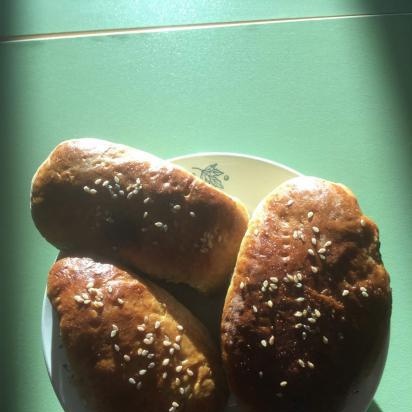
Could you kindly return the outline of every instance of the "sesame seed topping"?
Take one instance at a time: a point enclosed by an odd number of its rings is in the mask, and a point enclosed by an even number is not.
[[[269,283],[266,279],[263,283],[263,285],[266,289],[268,287]]]
[[[318,274],[318,267],[312,266],[311,267],[311,271],[316,274],[317,272]]]
[[[106,179],[102,184],[103,187],[106,187],[109,183],[108,179],[107,181]]]
[[[123,305],[124,304],[124,300],[120,298],[118,298],[117,301],[120,305]]]
[[[146,210],[143,215],[144,220],[148,215],[148,213]]]
[[[315,367],[313,363],[309,361],[307,361],[307,364],[310,369],[314,369],[314,367]]]
[[[306,340],[307,336],[307,334],[304,330],[302,333],[302,339],[305,340]]]
[[[361,293],[363,297],[368,297],[369,296],[367,292],[363,291]]]
[[[305,367],[305,364],[303,360],[302,359],[298,359],[297,361],[299,365],[303,368]]]
[[[112,286],[109,285],[108,288],[108,292],[111,293],[113,292],[113,290]]]
[[[147,358],[150,359],[154,358],[156,356],[152,353],[151,353],[149,354],[148,354]]]
[[[176,211],[182,210],[181,209],[181,205],[177,204],[173,206],[173,210]]]
[[[182,337],[180,336],[182,335],[177,335],[175,339],[175,341],[179,343],[180,342]]]
[[[97,190],[95,189],[91,189],[90,188],[89,193],[93,195],[96,194],[97,194]]]
[[[172,406],[177,407],[175,408],[179,407],[179,404],[178,403],[174,401],[173,403],[172,401]]]
[[[130,362],[131,359],[129,355],[125,354],[123,357],[126,362]]]
[[[320,231],[318,227],[317,226],[313,226],[312,229],[314,233],[319,233]]]
[[[326,250],[325,248],[320,248],[318,251],[318,253],[323,254],[327,251]]]
[[[183,331],[184,329],[182,325],[178,325],[177,328],[179,331]]]
[[[273,307],[273,303],[270,299],[267,303],[267,304],[271,309]]]
[[[312,219],[312,218],[314,215],[313,211],[309,211],[307,215],[308,219]]]
[[[131,378],[128,379],[129,383],[133,384],[134,386],[136,383],[135,379],[131,377]]]
[[[173,343],[173,347],[178,351],[180,351],[181,348],[179,344],[175,343]]]
[[[273,346],[275,341],[275,337],[272,335],[269,339],[269,343],[272,347]]]
[[[178,376],[175,380],[176,385],[178,385],[178,387],[181,383],[180,377],[179,379]]]
[[[174,348],[170,348],[169,350],[169,354],[172,355],[174,354],[175,350]]]
[[[257,307],[254,305],[252,307],[254,313],[257,313],[258,311]]]
[[[326,258],[323,254],[319,254],[319,258],[322,260],[326,260]]]
[[[302,323],[298,323],[294,325],[295,329],[299,329],[303,327],[303,324]]]
[[[110,334],[111,339],[112,338],[116,337],[116,336],[118,332],[118,330],[112,330]]]
[[[162,374],[162,378],[165,379],[167,378],[167,372],[165,372]]]
[[[87,289],[94,288],[94,283],[95,282],[91,281],[87,283],[86,287]]]
[[[171,346],[171,342],[168,340],[164,340],[163,343],[164,346]]]
[[[178,372],[178,373],[182,371],[183,367],[180,365],[175,368],[176,372]]]
[[[286,387],[288,383],[286,382],[288,381],[281,381],[280,384],[281,387]]]
[[[320,316],[321,318],[321,314],[319,310],[317,309],[315,309],[314,312],[315,316],[319,318]]]
[[[79,303],[83,303],[84,301],[84,300],[81,296],[77,295],[75,295],[74,298],[75,301]]]
[[[276,277],[270,277],[270,280],[275,283],[278,283],[278,278]]]
[[[163,367],[164,366],[167,366],[169,364],[170,360],[169,358],[165,358],[162,362]]]
[[[146,374],[147,372],[147,370],[143,369],[139,371],[139,375],[142,376]]]
[[[155,367],[155,364],[156,363],[152,362],[148,364],[148,369],[151,369]]]
[[[309,317],[308,320],[308,322],[312,323],[316,323],[316,319],[311,317]]]
[[[184,395],[185,391],[183,387],[180,387],[179,389],[179,393],[182,395]]]
[[[145,357],[147,356],[149,352],[147,351],[149,350],[142,350],[142,356]]]
[[[144,204],[148,204],[146,203],[150,202],[150,197],[146,197],[143,201]]]
[[[323,335],[322,340],[324,344],[328,344],[329,341],[327,337],[325,335],[324,337]]]
[[[260,340],[262,341],[260,342],[263,347],[267,347],[267,343],[266,340],[262,339],[264,340]]]
[[[99,185],[101,183],[102,179],[100,178],[99,178],[95,180],[94,184]]]
[[[308,252],[309,255],[314,256],[315,254],[313,250],[314,249],[309,248],[307,252]]]
[[[190,210],[189,215],[194,218],[195,216],[196,218],[196,216],[195,212],[191,211]]]
[[[332,242],[333,241],[328,240],[330,241],[325,242],[324,247],[328,247],[331,246]]]
[[[194,372],[190,369],[188,368],[186,371],[187,375],[192,376],[194,376]]]
[[[298,302],[302,302],[306,299],[303,297],[299,297],[294,300]]]
[[[152,338],[145,338],[143,341],[143,343],[147,345],[151,345],[154,341],[154,339]]]
[[[293,237],[294,239],[298,239],[298,232],[299,231],[295,230],[293,232]]]
[[[296,311],[294,314],[295,317],[302,317],[303,313],[300,311]]]
[[[119,176],[114,176],[114,180],[118,185],[120,182],[120,181],[118,177]]]
[[[89,193],[90,192],[90,188],[88,186],[84,186],[83,189],[86,193]]]
[[[240,289],[243,289],[245,285],[246,284],[242,281],[241,283],[240,281]]]
[[[155,226],[159,228],[163,227],[163,223],[159,221],[157,222],[155,222],[154,225]]]
[[[294,203],[294,200],[293,199],[289,199],[286,205],[289,207],[290,206]]]
[[[137,331],[138,330],[142,332],[146,331],[145,330],[145,326],[143,323],[142,325],[138,325],[137,327]]]
[[[119,352],[120,350],[120,349],[119,345],[115,344],[114,343],[114,347],[115,351]]]
[[[311,242],[314,246],[315,244],[316,246],[317,242],[316,238],[312,237]]]
[[[364,219],[361,219],[360,222],[361,226],[363,226],[364,228],[365,224],[366,224]]]
[[[161,322],[160,321],[156,321],[155,324],[154,328],[156,329],[160,329],[159,328],[161,324]]]
[[[140,390],[142,386],[142,382],[138,382],[136,386],[137,389]]]
[[[297,283],[294,285],[298,288],[301,288],[302,287],[302,283]]]
[[[346,289],[342,291],[342,296],[346,296],[349,295],[349,290]]]
[[[367,290],[365,287],[360,287],[360,291],[362,291],[363,292]]]

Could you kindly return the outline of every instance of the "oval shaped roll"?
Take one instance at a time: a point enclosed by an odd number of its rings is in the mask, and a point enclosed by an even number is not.
[[[225,406],[227,391],[220,364],[220,358],[205,329],[191,314],[170,295],[158,287],[114,265],[84,257],[64,257],[57,261],[50,270],[48,280],[48,295],[59,316],[62,339],[79,389],[91,410],[101,412],[133,412],[137,411],[154,412],[178,412],[220,411]]]
[[[203,292],[211,292],[227,284],[229,275],[233,269],[240,243],[247,226],[247,211],[241,203],[197,178],[185,170],[139,150],[101,140],[88,138],[67,141],[58,145],[37,171],[32,181],[31,204],[32,216],[37,227],[43,236],[60,250],[82,250],[114,257],[132,267],[155,277],[178,283],[185,283]]]
[[[241,246],[234,274],[226,299],[222,321],[222,342],[224,363],[231,388],[243,404],[252,411],[309,412],[364,411],[372,399],[381,375],[386,357],[391,309],[391,293],[388,276],[380,257],[378,231],[372,220],[363,215],[353,194],[342,185],[311,177],[300,177],[288,181],[276,189],[262,201],[253,216]]]

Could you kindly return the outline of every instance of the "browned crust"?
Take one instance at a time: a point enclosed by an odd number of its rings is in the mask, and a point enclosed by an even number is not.
[[[332,412],[340,410],[345,403],[354,401],[374,389],[367,383],[377,358],[385,351],[391,310],[391,293],[388,275],[383,265],[379,251],[378,229],[370,219],[363,215],[353,194],[343,186],[316,178],[300,177],[286,182],[264,199],[253,216],[241,246],[235,271],[225,304],[222,321],[222,344],[224,362],[231,388],[243,403],[253,411],[306,412]],[[271,281],[269,277],[277,277],[279,282]],[[303,302],[296,301],[300,297],[305,297]],[[316,245],[312,245],[312,238],[316,238]],[[281,386],[281,382],[287,382],[287,386]],[[307,215],[312,210],[313,218]]]
[[[51,268],[48,279],[48,295],[59,316],[62,338],[79,387],[90,408],[98,412],[133,412],[137,411],[154,412],[169,411],[175,401],[180,405],[175,411],[195,412],[223,410],[227,396],[227,391],[220,364],[220,358],[206,330],[193,315],[162,289],[119,267],[101,260],[84,257],[69,256],[60,259]],[[153,333],[153,342],[145,341],[148,333]],[[136,327],[145,323],[145,331],[139,331]],[[139,356],[139,349],[150,352]],[[162,364],[166,358],[171,360],[167,366]],[[183,366],[182,371],[175,371],[179,364]],[[142,376],[138,374],[142,369],[148,371]],[[111,337],[113,329],[118,328],[116,335]],[[138,382],[142,382],[141,390],[136,389]],[[101,302],[101,307],[95,307],[96,302]],[[162,322],[156,330],[156,321]],[[164,340],[172,342],[165,347]],[[135,379],[136,383],[130,383],[129,378]],[[174,354],[168,353],[174,347]],[[130,355],[130,361],[123,356]],[[94,283],[92,290],[89,281]],[[176,383],[176,377],[182,381]],[[167,371],[167,378],[162,376]],[[185,394],[180,394],[181,387]],[[184,326],[180,331],[178,325]]]
[[[38,170],[33,178],[31,198],[32,215],[37,228],[47,240],[61,250],[84,250],[115,258],[150,275],[178,283],[185,283],[204,292],[210,292],[223,287],[228,281],[228,276],[233,269],[241,239],[246,229],[248,217],[245,207],[239,202],[180,168],[139,150],[97,139],[80,139],[66,141],[58,145]],[[173,208],[177,205],[181,206],[180,211]]]

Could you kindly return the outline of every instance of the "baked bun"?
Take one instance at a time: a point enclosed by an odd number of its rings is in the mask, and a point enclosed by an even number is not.
[[[179,412],[221,411],[225,407],[227,392],[218,353],[206,331],[196,318],[170,295],[155,285],[115,265],[90,258],[68,256],[60,259],[51,267],[48,279],[48,296],[59,317],[62,339],[80,391],[90,409],[99,412]]]
[[[101,140],[88,138],[66,141],[58,145],[38,170],[33,178],[31,197],[32,216],[38,229],[48,241],[61,250],[81,250],[113,257],[130,266],[154,277],[178,283],[185,283],[203,292],[211,292],[225,286],[233,269],[240,243],[246,229],[248,217],[246,209],[240,202],[216,189],[179,167],[139,150]]]
[[[222,346],[224,363],[231,388],[246,409],[254,411],[307,412],[364,411],[372,399],[382,371],[386,355],[391,307],[391,293],[388,275],[381,260],[377,226],[367,217],[363,215],[352,192],[342,185],[311,177],[297,177],[281,185],[263,200],[252,217],[248,230],[242,242],[234,274],[226,299],[222,321]]]

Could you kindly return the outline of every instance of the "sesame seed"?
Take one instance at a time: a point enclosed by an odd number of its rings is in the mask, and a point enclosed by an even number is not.
[[[333,241],[328,240],[330,241],[325,242],[324,247],[328,247],[331,246],[332,242]]]
[[[319,254],[319,258],[322,260],[326,260],[326,258],[323,254]]]
[[[186,371],[187,375],[192,376],[194,376],[194,372],[190,369],[187,369]]]
[[[159,221],[157,222],[155,222],[154,225],[155,226],[159,228],[163,227],[163,223]]]
[[[161,324],[161,322],[160,321],[156,321],[155,324],[154,328],[156,329],[160,329],[159,328]]]
[[[308,219],[311,219],[314,215],[313,211],[309,211],[307,215]]]
[[[266,279],[263,283],[263,285],[266,289],[268,287],[269,283]]]
[[[175,350],[174,348],[170,348],[169,350],[169,354],[172,355],[174,354]]]
[[[315,367],[313,363],[309,361],[307,361],[307,364],[310,369],[314,369],[314,367]]]
[[[178,373],[182,371],[183,367],[180,365],[175,368],[176,372],[178,372]]]
[[[349,294],[349,290],[346,289],[342,291],[342,296],[347,296]]]
[[[104,305],[103,303],[98,301],[94,301],[92,304],[94,307],[99,308],[103,307]]]
[[[130,362],[131,359],[129,355],[125,354],[123,357],[126,362]]]
[[[311,242],[314,246],[315,244],[316,246],[317,242],[316,238],[312,237]]]
[[[79,303],[83,303],[84,301],[84,300],[81,296],[77,295],[75,295],[74,298],[75,301]]]
[[[167,366],[169,364],[170,360],[169,358],[165,358],[162,362],[163,367],[164,366]]]
[[[120,181],[118,177],[119,176],[114,176],[114,181],[117,183],[121,182]]]
[[[133,384],[134,386],[136,383],[135,379],[131,377],[131,378],[128,379],[129,383]]]
[[[140,390],[142,386],[142,382],[138,382],[136,386],[137,389]]]
[[[260,342],[263,347],[267,347],[267,343],[266,340],[262,339],[264,340],[260,340],[262,341]]]
[[[143,369],[139,371],[139,375],[142,376],[146,374],[147,372],[147,370]]]
[[[259,373],[258,373],[260,378],[264,377],[263,376],[263,371],[259,371]]]
[[[151,345],[154,341],[154,339],[152,338],[146,338],[143,340],[143,344],[144,343],[147,345]]]
[[[365,287],[360,287],[360,291],[362,291],[363,292],[367,290]]]
[[[325,335],[324,337],[323,335],[322,340],[324,344],[328,344],[329,341],[327,337]]]
[[[180,377],[179,379],[178,376],[175,380],[176,385],[179,386],[181,383]]]
[[[302,287],[302,283],[296,283],[296,285],[294,285],[298,288],[301,288]]]
[[[144,220],[148,215],[148,213],[146,210],[143,215]]]
[[[174,401],[173,403],[172,401],[172,406],[177,407],[175,408],[179,407],[179,404],[178,403]]]
[[[102,179],[100,178],[99,178],[95,180],[94,184],[99,185],[101,183]]]
[[[85,299],[83,303],[86,305],[90,304],[91,302],[91,300],[90,299],[86,299],[86,301]]]
[[[108,292],[111,293],[113,292],[113,290],[112,286],[109,285],[108,288]]]
[[[302,302],[306,299],[303,297],[299,297],[295,299],[297,302]]]
[[[150,197],[148,197],[144,199],[143,202],[145,204],[146,204],[150,201]]]
[[[173,343],[173,347],[178,351],[180,351],[181,348],[179,344],[175,343]]]
[[[155,364],[156,363],[152,362],[148,364],[148,369],[151,369],[155,367]]]
[[[108,179],[107,181],[106,179],[102,184],[103,187],[106,187],[109,183]]]
[[[116,337],[116,336],[118,332],[118,330],[112,330],[110,334],[111,339],[112,338]]]
[[[163,343],[164,346],[171,346],[171,342],[167,340],[164,340]]]
[[[118,298],[117,301],[120,305],[123,305],[124,304],[124,300],[120,298]]]
[[[365,224],[366,224],[364,219],[361,219],[360,222],[361,226],[363,226],[364,228]]]
[[[178,325],[177,328],[179,331],[183,331],[184,329],[182,325]]]
[[[88,186],[84,186],[83,189],[86,193],[89,193],[90,192],[90,188]]]
[[[316,323],[316,319],[311,317],[309,317],[308,320],[308,322],[312,323]]]
[[[314,233],[319,233],[320,231],[318,227],[317,226],[313,226],[312,229]]]
[[[314,312],[315,316],[319,318],[320,316],[321,318],[321,314],[319,310],[317,309],[315,309]]]
[[[270,299],[267,303],[267,304],[271,309],[273,307],[273,303]]]
[[[302,317],[302,315],[303,315],[301,311],[296,311],[294,314],[295,317]]]
[[[120,350],[120,349],[119,345],[115,344],[114,343],[114,347],[115,351],[119,352]]]
[[[182,210],[181,209],[181,205],[177,204],[173,206],[173,210],[176,211]]]
[[[309,248],[307,252],[309,253],[307,254],[310,254],[312,256],[316,255],[315,254],[313,250],[314,249]]]
[[[145,357],[147,356],[149,352],[147,351],[149,350],[142,350],[142,356]]]
[[[95,282],[91,281],[87,283],[86,287],[87,289],[94,288],[94,283]]]
[[[298,232],[299,231],[295,230],[293,232],[293,237],[294,239],[298,239]]]
[[[294,203],[294,200],[293,199],[289,199],[286,205],[289,207],[290,206]]]
[[[190,210],[189,215],[194,218],[195,216],[196,218],[196,216],[195,212],[191,211]]]
[[[302,281],[303,279],[303,277],[301,273],[299,271],[296,275],[296,277],[298,281]]]
[[[180,342],[182,337],[180,336],[182,335],[177,335],[175,339],[175,341],[179,343]]]
[[[124,191],[123,190],[119,190],[118,194],[121,196],[124,196]]]
[[[298,359],[297,361],[299,365],[303,368],[305,367],[305,364],[303,360],[302,359]]]
[[[95,189],[91,189],[90,188],[89,193],[93,195],[96,194],[97,194],[97,190]]]
[[[138,330],[142,332],[146,331],[145,330],[145,326],[143,323],[142,325],[138,325],[137,327],[137,331]]]
[[[180,387],[179,389],[179,393],[182,395],[184,395],[185,391],[183,387]]]
[[[278,278],[276,277],[270,277],[270,280],[275,283],[278,283]]]
[[[369,296],[367,292],[363,291],[361,293],[363,297],[368,297]]]
[[[269,343],[272,347],[273,346],[275,341],[275,337],[272,335],[269,339]]]
[[[257,313],[258,311],[257,307],[254,305],[252,307],[254,313]]]
[[[167,372],[165,372],[162,374],[162,378],[165,379],[167,378]]]
[[[151,353],[147,355],[148,360],[149,359],[152,359],[156,356],[152,353]]]
[[[240,283],[240,289],[243,289],[245,285],[243,281],[241,282]]]
[[[299,329],[303,327],[303,324],[302,323],[298,323],[294,325],[295,329]]]
[[[316,274],[317,272],[318,274],[318,268],[314,266],[311,266],[311,271]]]
[[[281,387],[286,387],[288,383],[286,382],[288,381],[281,381],[280,384]]]
[[[149,319],[150,318],[146,315],[144,318],[144,323],[148,323]]]

